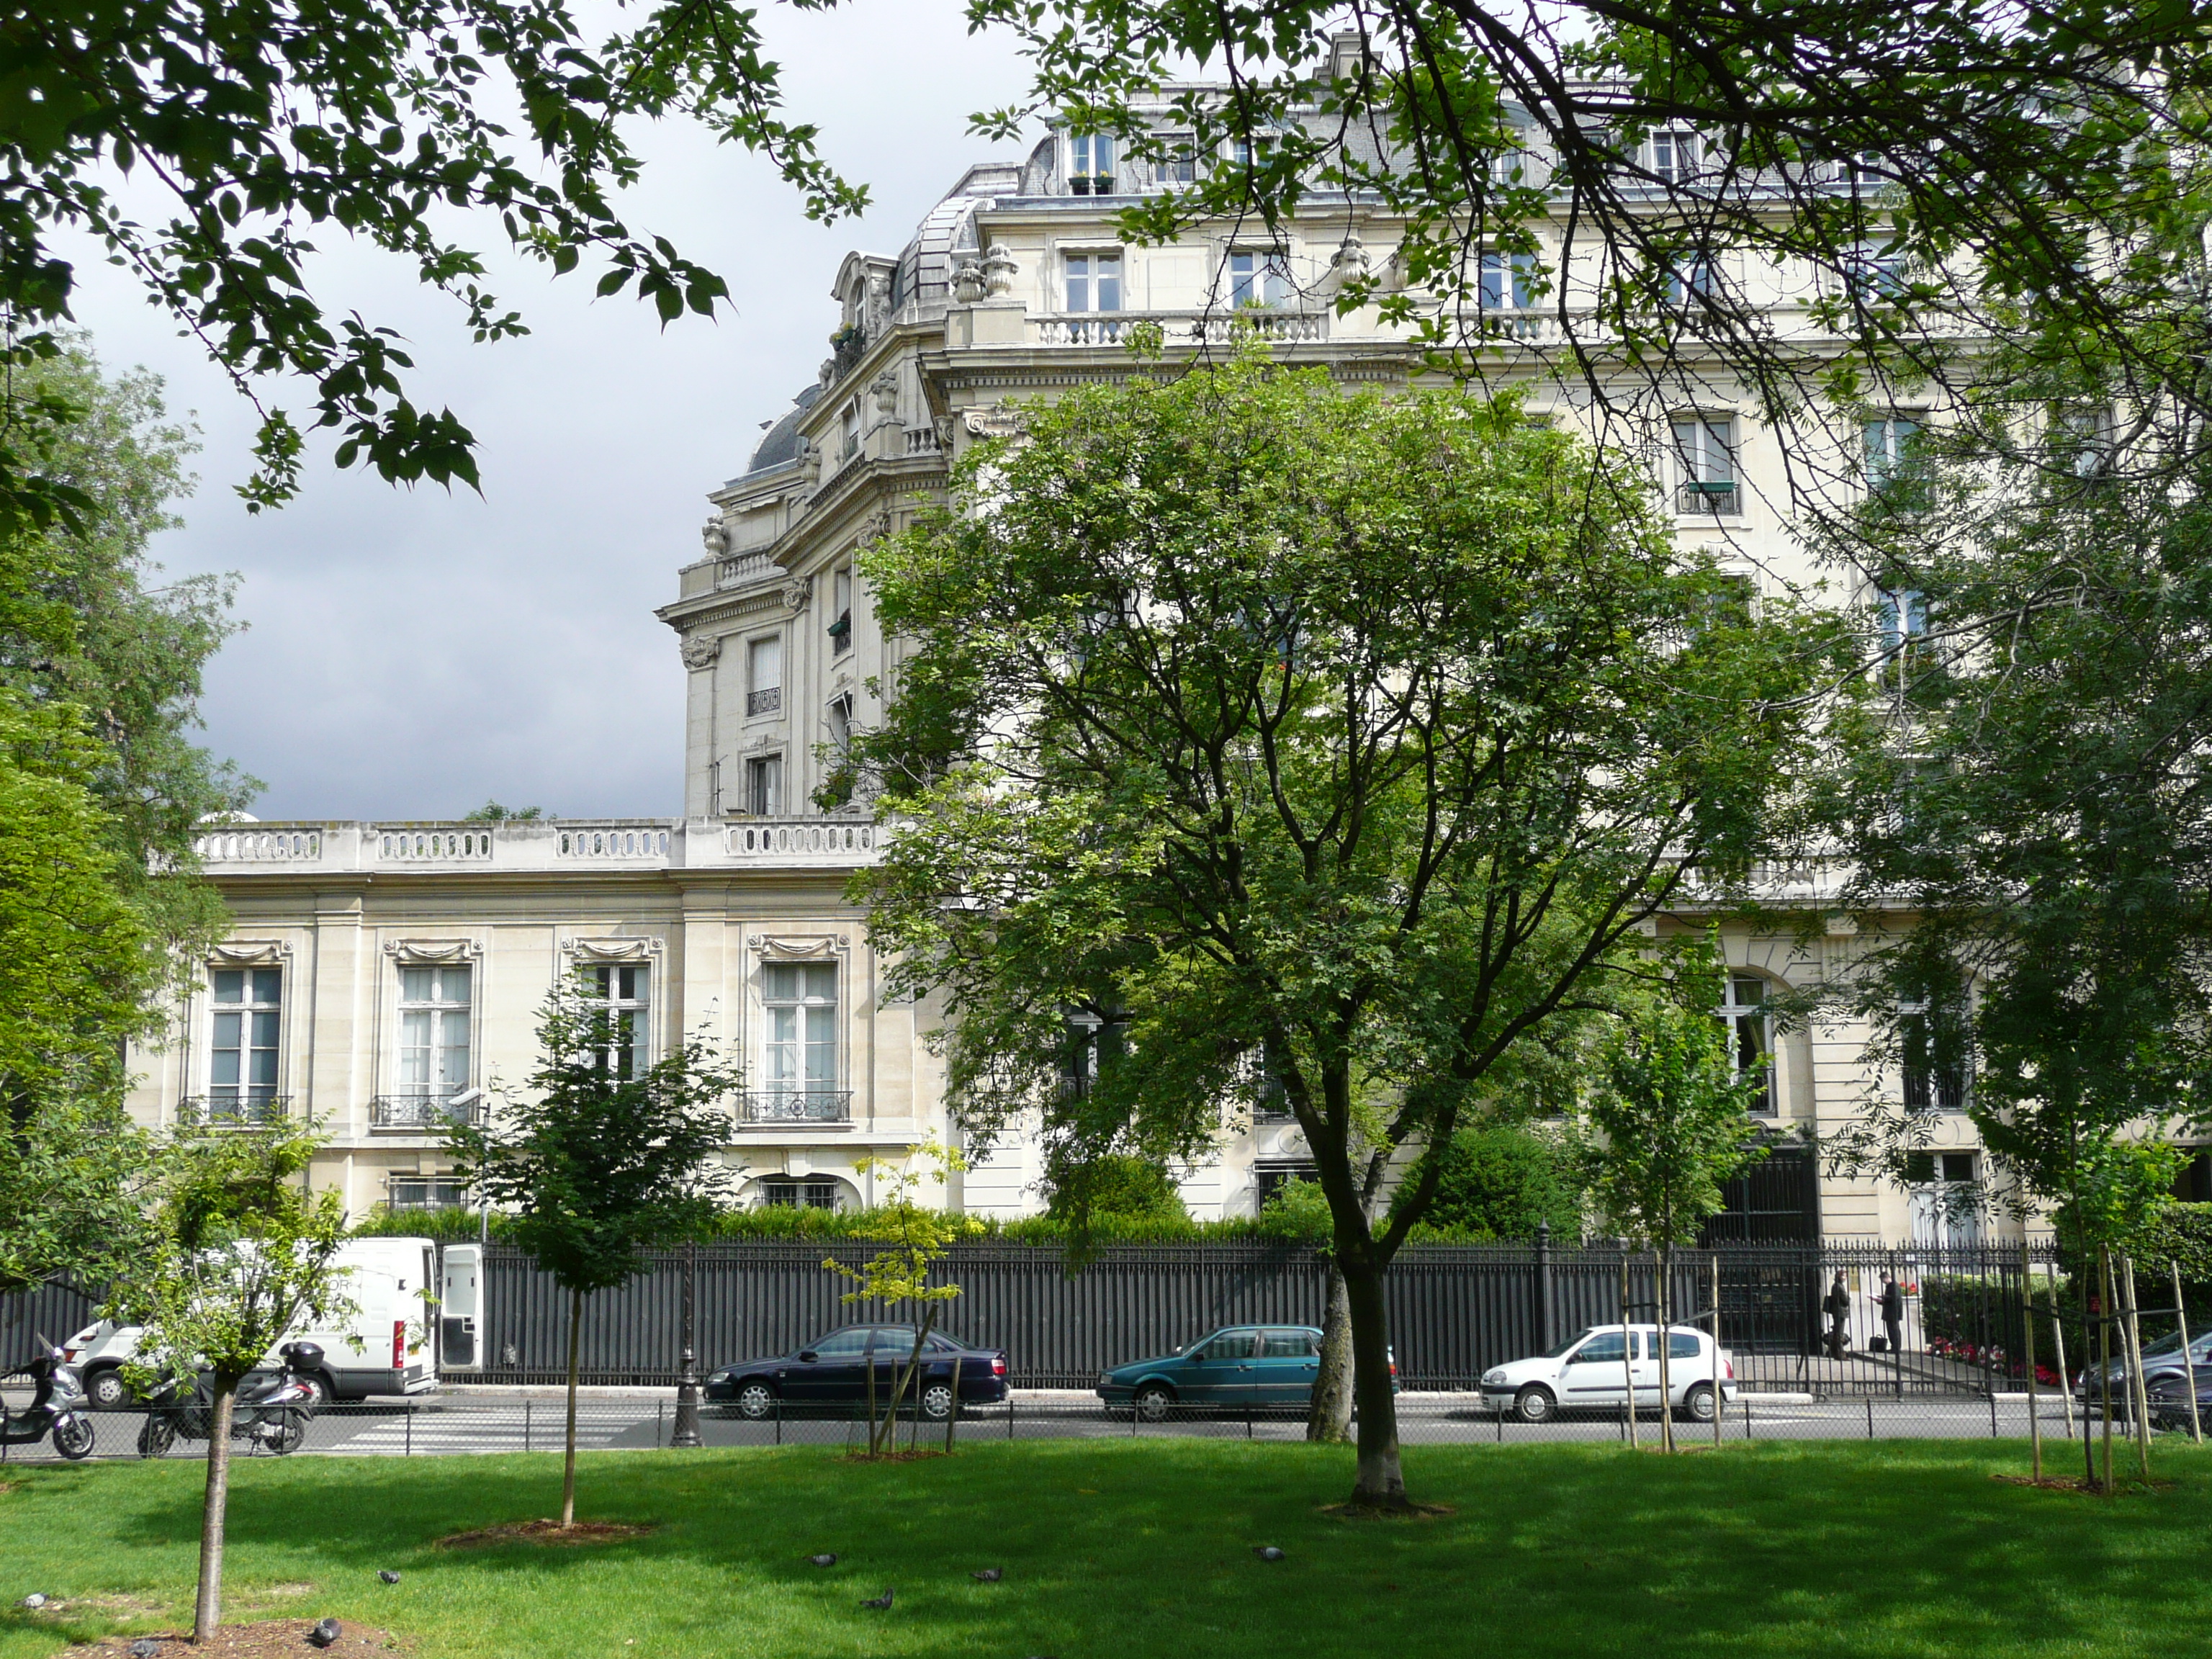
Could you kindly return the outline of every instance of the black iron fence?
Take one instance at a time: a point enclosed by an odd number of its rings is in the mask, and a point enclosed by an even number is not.
[[[1748,1386],[1863,1393],[1984,1392],[2015,1376],[2022,1348],[2021,1248],[1833,1245],[1740,1247],[1676,1253],[1668,1298],[1675,1321],[1711,1325],[1717,1278],[1721,1338]],[[941,1315],[945,1328],[968,1342],[1006,1349],[1017,1387],[1089,1388],[1104,1367],[1176,1350],[1224,1324],[1321,1322],[1327,1264],[1311,1248],[1253,1243],[1107,1247],[1074,1269],[1056,1247],[994,1244],[956,1246],[936,1275],[963,1291]],[[1392,1340],[1403,1385],[1417,1389],[1468,1389],[1492,1365],[1547,1350],[1585,1326],[1620,1320],[1625,1294],[1632,1321],[1656,1318],[1656,1272],[1651,1255],[1610,1246],[1409,1246],[1389,1272],[1387,1290]],[[825,1257],[857,1264],[874,1247],[842,1240],[814,1243],[746,1242],[702,1247],[697,1254],[696,1346],[704,1366],[792,1352],[834,1326],[872,1316],[840,1300],[848,1282],[823,1269]],[[684,1255],[656,1252],[628,1286],[586,1298],[580,1352],[584,1376],[599,1384],[665,1384],[674,1381]],[[480,1335],[483,1382],[550,1383],[565,1374],[567,1297],[520,1253],[495,1246],[487,1252]],[[1885,1273],[1899,1285],[1900,1340],[1893,1351],[1881,1310]],[[2051,1249],[2038,1244],[2027,1256],[2039,1290],[2054,1269]],[[1840,1343],[1829,1299],[1840,1273],[1845,1298]]]

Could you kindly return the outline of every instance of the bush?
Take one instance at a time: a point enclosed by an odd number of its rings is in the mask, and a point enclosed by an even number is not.
[[[1528,1242],[1536,1238],[1540,1224],[1548,1224],[1553,1237],[1572,1243],[1583,1231],[1583,1193],[1564,1149],[1551,1138],[1526,1127],[1499,1126],[1458,1130],[1443,1156],[1443,1170],[1432,1205],[1412,1235],[1415,1239],[1461,1243]]]
[[[1047,1216],[1057,1221],[1079,1224],[1087,1221],[1093,1230],[1107,1218],[1150,1218],[1170,1222],[1190,1218],[1166,1167],[1133,1155],[1111,1153],[1080,1161],[1054,1160],[1043,1182]]]

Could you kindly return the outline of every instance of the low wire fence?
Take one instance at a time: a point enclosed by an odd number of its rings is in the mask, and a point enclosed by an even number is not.
[[[1978,1396],[1834,1396],[1746,1392],[1723,1405],[1717,1423],[1681,1409],[1674,1413],[1674,1433],[1683,1444],[1784,1440],[2022,1439],[2028,1437],[2033,1410],[2048,1447],[2103,1433],[2099,1406],[2056,1395],[1993,1393]],[[438,1401],[331,1406],[279,1420],[242,1421],[234,1437],[234,1456],[437,1456],[561,1452],[565,1437],[565,1404],[557,1399],[492,1403]],[[1019,1398],[960,1407],[952,1420],[902,1413],[897,1441],[932,1446],[1067,1439],[1303,1441],[1307,1434],[1303,1410],[1175,1406],[1158,1416],[1074,1397]],[[1473,1394],[1428,1394],[1403,1396],[1397,1404],[1398,1437],[1406,1446],[1657,1440],[1657,1409],[1646,1404],[1632,1421],[1620,1407],[1565,1413],[1531,1424]],[[864,1447],[868,1432],[865,1413],[851,1407],[778,1401],[764,1417],[747,1418],[710,1402],[697,1419],[698,1443],[708,1448],[769,1448],[786,1445]],[[89,1460],[205,1457],[205,1423],[189,1407],[94,1413]],[[589,1452],[672,1449],[682,1424],[673,1400],[580,1401],[577,1409],[578,1447]],[[61,1461],[52,1439],[0,1448],[0,1466]],[[2131,1438],[2137,1426],[2115,1401],[2112,1433]],[[2188,1431],[2185,1422],[2159,1416],[2149,1425],[2154,1436]]]

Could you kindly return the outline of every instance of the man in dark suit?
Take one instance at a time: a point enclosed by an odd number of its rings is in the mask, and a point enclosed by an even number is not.
[[[1887,1347],[1893,1354],[1901,1353],[1904,1311],[1904,1296],[1901,1287],[1893,1274],[1885,1271],[1879,1301],[1880,1315],[1885,1329]]]

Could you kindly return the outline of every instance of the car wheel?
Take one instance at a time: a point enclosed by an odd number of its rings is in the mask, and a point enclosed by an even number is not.
[[[1133,1400],[1133,1409],[1137,1417],[1150,1423],[1165,1420],[1176,1404],[1176,1396],[1165,1384],[1155,1382],[1147,1384],[1137,1390]]]
[[[63,1459],[73,1462],[82,1460],[91,1453],[94,1447],[95,1433],[93,1424],[86,1418],[72,1415],[56,1425],[52,1432],[53,1447]]]
[[[1518,1420],[1530,1424],[1540,1424],[1552,1420],[1557,1413],[1556,1401],[1548,1389],[1538,1385],[1531,1385],[1520,1390],[1514,1401],[1514,1414]]]
[[[1691,1388],[1685,1396],[1684,1406],[1690,1417],[1699,1423],[1710,1423],[1715,1419],[1716,1398],[1712,1385],[1702,1382]]]
[[[942,1421],[951,1414],[953,1407],[952,1389],[946,1383],[932,1383],[923,1389],[921,1398],[921,1409],[925,1416],[933,1420]]]
[[[104,1366],[91,1373],[84,1381],[88,1403],[93,1410],[109,1412],[125,1409],[131,1402],[131,1391],[118,1367]]]
[[[763,1420],[769,1417],[775,1408],[776,1396],[773,1389],[765,1382],[753,1381],[741,1385],[734,1396],[738,1414],[747,1420]]]

